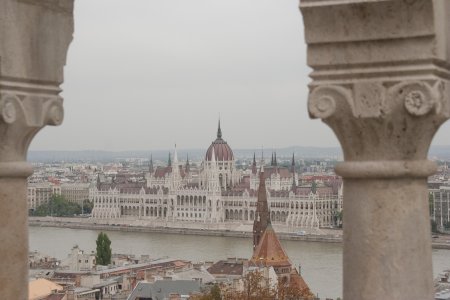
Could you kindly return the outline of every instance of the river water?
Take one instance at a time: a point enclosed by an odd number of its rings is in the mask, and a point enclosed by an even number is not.
[[[252,251],[252,240],[248,238],[220,237],[215,237],[191,235],[127,232],[112,231],[107,233],[112,242],[111,246],[114,253],[134,254],[136,255],[147,254],[154,258],[166,256],[194,261],[215,261],[231,257],[250,258]],[[293,264],[297,266],[301,265],[301,273],[313,292],[323,298],[331,298],[342,297],[342,245],[338,243],[327,243],[281,240],[283,245]],[[95,251],[95,241],[99,231],[62,228],[42,227],[29,227],[29,238],[30,250],[36,250],[59,259],[66,258],[71,248],[75,245],[86,251]],[[450,269],[450,250],[433,250],[433,267],[435,276],[446,269]]]

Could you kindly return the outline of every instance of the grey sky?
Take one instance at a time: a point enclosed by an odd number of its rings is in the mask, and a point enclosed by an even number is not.
[[[294,145],[313,146],[337,146],[338,142],[328,127],[320,121],[308,119],[306,106],[309,69],[306,65],[306,47],[303,40],[303,27],[297,0],[76,0],[74,40],[70,46],[65,74],[64,92],[65,120],[60,127],[44,128],[33,141],[31,150],[139,150],[172,148],[175,142],[181,148],[206,148],[215,137],[218,116],[221,115],[223,135],[233,148],[257,148],[263,145],[269,149]],[[435,144],[448,144],[449,125],[444,125],[435,139]]]

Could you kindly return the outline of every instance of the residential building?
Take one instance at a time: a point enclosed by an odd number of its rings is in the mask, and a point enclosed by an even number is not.
[[[48,203],[53,195],[61,195],[61,187],[57,185],[50,183],[29,183],[28,186],[27,192],[28,210],[34,210],[41,205]]]

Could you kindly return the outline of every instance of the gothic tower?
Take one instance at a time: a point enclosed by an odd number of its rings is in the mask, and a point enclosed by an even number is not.
[[[270,214],[268,206],[267,195],[265,181],[264,168],[262,164],[261,166],[259,184],[257,199],[257,204],[254,223],[253,226],[253,249],[255,249],[259,243],[260,239],[267,227],[270,222]]]

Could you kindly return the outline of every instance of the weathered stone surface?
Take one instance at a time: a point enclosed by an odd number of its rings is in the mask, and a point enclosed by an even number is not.
[[[63,80],[63,69],[66,59],[67,49],[72,39],[73,27],[73,0],[2,0],[0,4],[0,209],[0,253],[4,260],[0,273],[0,295],[5,299],[28,299],[27,293],[28,279],[27,272],[28,268],[27,261],[28,245],[27,222],[26,179],[32,172],[31,165],[25,161],[29,145],[37,132],[46,125],[59,125],[63,119],[63,105],[59,87]]]
[[[342,146],[345,161],[336,166],[336,172],[344,177],[344,300],[376,299],[433,299],[430,228],[427,201],[427,177],[435,171],[436,165],[426,158],[432,138],[440,125],[450,117],[450,0],[395,0],[387,1],[301,0],[300,8],[304,17],[306,41],[308,45],[308,63],[312,68],[308,107],[311,117],[320,118],[333,129]]]

